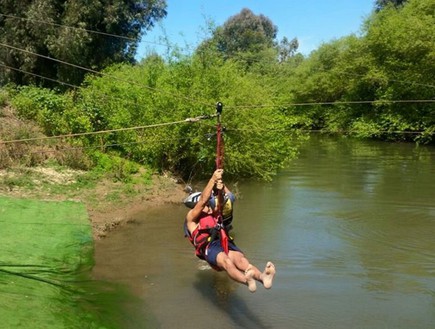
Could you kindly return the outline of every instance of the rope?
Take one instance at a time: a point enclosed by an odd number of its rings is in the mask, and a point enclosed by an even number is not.
[[[222,135],[222,128],[220,120],[218,120],[217,131],[217,144],[216,165],[216,169],[223,169],[224,166],[223,161],[223,147],[224,147]],[[224,193],[223,189],[219,189],[217,193],[218,199],[218,221],[221,225],[223,221],[223,211]],[[218,117],[219,118],[220,114]]]
[[[228,107],[231,109],[241,109],[264,108],[272,108],[296,106],[300,107],[303,106],[326,105],[372,104],[374,105],[404,103],[435,103],[435,99],[409,99],[407,100],[368,100],[346,101],[313,102],[290,103],[282,104],[271,104],[249,105],[238,105]],[[176,98],[183,99],[190,101],[194,101],[199,104],[208,106],[207,104],[191,99],[186,96],[179,96],[164,90],[156,89],[134,81],[122,79],[112,75],[74,64],[51,57],[36,53],[31,51],[6,44],[0,43],[1,46],[16,50],[59,63],[89,72],[97,75],[109,77],[119,81],[140,86],[148,90],[165,94],[168,94]],[[0,62],[0,66],[45,79],[78,89],[80,87],[72,85],[71,84],[39,75],[16,68],[8,66]],[[431,85],[424,85],[430,87],[435,87]],[[413,82],[405,82],[408,83],[415,83]]]
[[[271,108],[285,107],[296,106],[303,106],[326,105],[338,105],[361,104],[369,104],[380,105],[384,104],[407,103],[435,103],[435,99],[420,99],[398,100],[384,100],[378,99],[380,100],[368,100],[346,101],[342,101],[320,102],[311,102],[291,103],[273,104],[251,105],[238,105],[227,107],[233,109]]]
[[[123,79],[116,76],[92,69],[71,63],[48,56],[40,54],[24,49],[3,43],[0,43],[0,47],[1,46],[32,55],[52,61],[65,65],[73,67],[91,73],[95,74],[99,76],[103,76],[108,77],[114,79],[114,80],[136,85],[151,91],[171,96],[175,98],[182,99],[186,100],[190,102],[194,101],[199,104],[208,106],[210,104],[201,103],[190,98],[186,96],[181,95],[177,95],[171,92],[165,91],[167,90],[153,88],[146,85],[133,80]]]
[[[198,117],[190,118],[185,118],[187,119],[172,122],[153,124],[149,125],[132,127],[115,129],[105,130],[96,131],[92,132],[76,133],[60,135],[39,137],[22,139],[9,140],[5,141],[0,141],[0,144],[8,144],[13,143],[34,141],[45,140],[66,138],[82,136],[95,135],[115,132],[144,129],[173,125],[183,123],[193,123],[214,117],[214,115],[203,115]]]
[[[0,63],[0,67],[7,68],[5,69],[10,69],[16,71],[33,76],[40,78],[67,86],[68,86],[75,89],[81,88],[79,86],[75,85],[65,82],[47,77],[34,73],[30,72],[20,69],[9,66],[4,64],[5,63]]]
[[[217,190],[218,205],[217,214],[217,219],[219,228],[220,240],[223,251],[228,254],[229,250],[228,245],[228,238],[227,234],[223,225],[223,215],[224,193],[224,188]],[[216,169],[223,169],[223,152],[224,146],[222,134],[221,116],[223,105],[219,101],[216,106],[217,114],[217,132],[216,155]]]
[[[135,38],[133,38],[126,36],[115,34],[104,32],[88,29],[80,27],[76,27],[68,25],[55,23],[36,19],[33,19],[6,14],[4,14],[0,13],[0,17],[1,16],[9,18],[21,20],[54,26],[64,28],[80,31],[86,31],[86,32],[105,36],[122,39],[128,40],[136,42],[138,40]],[[161,46],[166,46],[166,44],[144,40],[142,38],[141,42],[158,45]]]

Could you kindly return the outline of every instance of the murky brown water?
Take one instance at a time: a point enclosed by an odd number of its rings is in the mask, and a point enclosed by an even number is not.
[[[435,325],[435,149],[408,145],[313,138],[296,161],[271,183],[238,182],[240,196],[235,207],[234,234],[236,241],[253,263],[262,268],[268,259],[274,261],[278,271],[273,288],[269,291],[259,288],[255,294],[249,293],[246,287],[233,283],[223,274],[207,269],[194,257],[192,248],[182,234],[182,223],[187,208],[180,204],[137,214],[135,223],[119,229],[108,239],[99,241],[96,246],[95,278],[125,285],[133,292],[131,300],[125,299],[126,308],[120,316],[125,318],[125,328],[254,328],[340,329],[359,328],[430,329]]]

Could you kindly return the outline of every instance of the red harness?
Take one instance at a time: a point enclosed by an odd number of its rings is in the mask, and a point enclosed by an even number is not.
[[[218,238],[218,235],[213,234],[215,229],[218,225],[217,219],[211,215],[206,214],[202,212],[199,222],[199,224],[191,234],[185,226],[186,231],[186,235],[191,243],[195,248],[195,255],[204,260],[205,250],[209,242],[211,242],[214,238]]]

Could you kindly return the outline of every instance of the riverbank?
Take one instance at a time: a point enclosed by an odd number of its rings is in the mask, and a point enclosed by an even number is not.
[[[92,233],[94,240],[107,237],[111,231],[132,221],[132,215],[143,209],[164,205],[166,203],[180,203],[186,195],[183,184],[177,179],[169,174],[159,175],[152,175],[146,180],[137,179],[134,184],[127,184],[107,179],[102,179],[88,186],[82,182],[77,185],[77,180],[84,176],[83,172],[68,170],[63,171],[40,167],[24,170],[0,171],[0,195],[19,198],[25,198],[41,200],[71,201],[82,202],[85,206],[88,213],[92,228]]]
[[[141,193],[133,197],[125,196],[121,203],[117,202],[104,202],[97,205],[87,204],[88,213],[92,223],[94,239],[100,239],[105,237],[114,229],[118,227],[129,223],[133,221],[132,216],[141,210],[153,207],[162,206],[167,203],[181,203],[186,194],[184,191],[184,185],[179,184],[176,179],[165,176],[154,176],[152,186]],[[108,186],[100,186],[97,193],[101,193],[101,189],[105,190]]]
[[[131,175],[127,182],[108,176],[104,178],[94,178],[89,172],[70,169],[59,165],[62,161],[65,154],[57,152],[55,148],[48,146],[24,146],[18,144],[11,146],[0,145],[0,168],[8,168],[0,170],[0,196],[46,200],[62,201],[69,200],[84,203],[92,225],[94,239],[100,239],[105,237],[115,228],[131,221],[131,216],[136,212],[150,207],[159,206],[165,203],[178,203],[185,197],[184,186],[179,179],[168,173],[160,175],[149,172],[142,167],[136,175]],[[13,108],[6,106],[0,109],[0,140],[8,140],[15,139],[18,132],[28,132],[44,138],[39,127],[33,122],[20,119]],[[80,162],[80,153],[76,160]],[[18,153],[22,157],[15,157]]]

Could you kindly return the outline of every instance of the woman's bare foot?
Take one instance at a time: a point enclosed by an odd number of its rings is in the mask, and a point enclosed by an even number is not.
[[[276,272],[274,264],[270,262],[269,261],[266,265],[264,272],[261,275],[261,279],[265,288],[268,289],[269,289],[273,286],[272,285],[273,278]]]
[[[251,263],[245,271],[245,276],[247,285],[250,292],[255,292],[256,290],[256,282],[254,278],[254,270]]]

